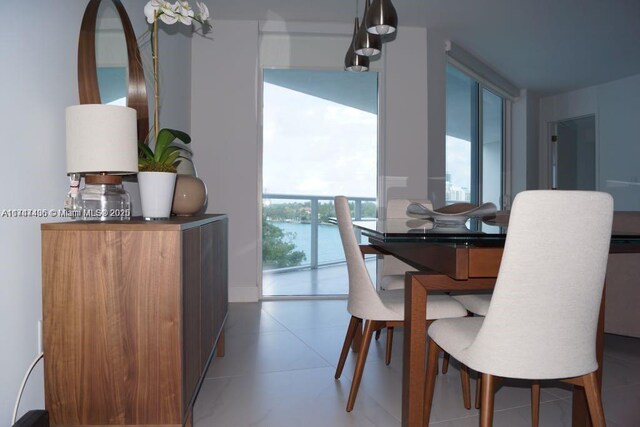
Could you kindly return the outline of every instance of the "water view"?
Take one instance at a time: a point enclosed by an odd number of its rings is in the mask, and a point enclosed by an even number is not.
[[[337,225],[327,224],[318,224],[318,263],[321,264],[344,261],[345,259]],[[286,239],[295,245],[295,250],[304,252],[306,259],[300,263],[301,267],[310,265],[312,240],[311,235],[311,225],[302,223],[279,222],[269,221],[269,223],[278,227],[287,235]]]

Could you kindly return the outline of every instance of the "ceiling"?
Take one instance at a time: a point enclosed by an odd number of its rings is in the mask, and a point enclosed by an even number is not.
[[[377,115],[378,99],[378,82],[376,73],[348,73],[337,71],[322,71],[294,69],[290,70],[274,69],[264,69],[264,82],[273,84],[344,105]]]
[[[394,0],[401,26],[420,26],[441,34],[473,54],[517,86],[545,94],[556,93],[602,83],[640,73],[640,0]],[[355,0],[209,0],[213,19],[250,20],[279,20],[351,23],[355,13]],[[359,0],[361,12],[364,0]]]

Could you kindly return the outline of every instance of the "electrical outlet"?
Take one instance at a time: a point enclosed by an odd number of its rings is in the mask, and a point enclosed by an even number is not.
[[[42,324],[42,320],[38,320],[37,325],[37,336],[38,354],[41,354],[43,351],[43,341]]]

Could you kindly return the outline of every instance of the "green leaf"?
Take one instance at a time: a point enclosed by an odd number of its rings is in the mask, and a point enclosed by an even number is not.
[[[158,162],[165,163],[168,157],[173,153],[180,150],[180,147],[170,146],[164,150],[164,152]]]
[[[188,144],[191,142],[190,136],[184,132],[176,130],[164,128],[159,131],[156,143],[155,150],[155,154],[154,158],[156,161],[160,161],[166,149],[176,138],[182,141],[183,143]]]
[[[146,159],[151,160],[155,157],[151,149],[145,144],[139,142],[138,145],[139,150]]]
[[[166,159],[162,163],[166,164],[167,165],[174,165],[180,154],[180,153],[181,152],[178,151],[174,152]]]

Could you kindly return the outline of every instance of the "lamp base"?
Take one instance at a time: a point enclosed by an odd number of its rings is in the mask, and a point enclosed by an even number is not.
[[[102,174],[98,175],[85,175],[85,187],[80,191],[82,202],[82,219],[86,221],[106,221],[119,220],[117,221],[129,220],[131,216],[130,196],[124,189],[122,185],[122,177],[118,175],[113,175]]]

